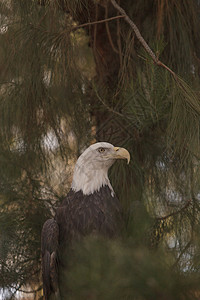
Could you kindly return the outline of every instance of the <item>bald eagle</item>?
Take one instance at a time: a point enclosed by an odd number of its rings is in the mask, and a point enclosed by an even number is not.
[[[59,294],[59,273],[62,263],[62,257],[61,252],[66,250],[73,241],[92,234],[105,236],[111,238],[117,236],[119,232],[121,213],[120,205],[111,185],[108,176],[108,170],[116,159],[127,159],[129,164],[130,158],[130,154],[125,148],[115,147],[111,144],[106,142],[98,142],[87,148],[80,156],[77,161],[75,166],[71,188],[68,194],[56,211],[55,217],[46,221],[43,226],[41,237],[43,289],[46,300],[51,298],[51,295]]]

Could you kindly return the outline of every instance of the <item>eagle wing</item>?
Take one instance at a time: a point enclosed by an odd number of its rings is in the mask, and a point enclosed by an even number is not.
[[[58,263],[57,259],[58,246],[59,232],[59,228],[57,222],[53,219],[49,219],[44,223],[41,236],[42,261],[42,265],[43,287],[45,298],[45,300],[47,300],[50,298],[51,294],[56,294],[58,291]]]

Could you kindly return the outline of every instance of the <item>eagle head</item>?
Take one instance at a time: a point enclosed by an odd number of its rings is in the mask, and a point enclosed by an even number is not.
[[[99,142],[90,146],[81,154],[76,163],[74,170],[72,185],[72,189],[76,192],[80,190],[84,193],[82,194],[88,195],[94,192],[99,190],[103,185],[108,185],[113,192],[112,187],[108,178],[108,170],[117,159],[127,159],[128,164],[130,160],[130,155],[128,151],[124,148],[119,147],[115,147],[111,144],[106,142]]]

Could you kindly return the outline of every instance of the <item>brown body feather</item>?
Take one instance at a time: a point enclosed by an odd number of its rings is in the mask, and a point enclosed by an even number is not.
[[[63,262],[58,259],[58,254],[66,249],[73,241],[92,234],[99,235],[111,238],[118,236],[122,228],[122,223],[120,203],[116,197],[112,196],[112,192],[108,186],[103,186],[97,191],[88,195],[84,195],[82,191],[75,192],[71,190],[63,201],[58,209],[57,208],[55,219],[51,219],[46,221],[43,227],[42,234],[42,263],[43,279],[45,299],[50,299],[51,294],[56,294],[58,291],[58,275],[60,266]]]

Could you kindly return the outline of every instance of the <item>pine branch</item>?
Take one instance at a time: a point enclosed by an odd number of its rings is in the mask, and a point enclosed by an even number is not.
[[[112,4],[121,15],[124,16],[125,21],[130,25],[134,32],[136,36],[148,54],[149,54],[153,61],[156,65],[161,67],[168,71],[172,76],[172,77],[175,81],[179,89],[182,98],[181,100],[185,103],[186,107],[186,108],[191,114],[195,115],[196,124],[197,124],[200,113],[200,109],[199,100],[196,94],[189,85],[172,70],[166,65],[158,59],[158,58],[152,50],[144,39],[140,32],[138,28],[126,13],[124,9],[114,0],[110,0]],[[176,130],[176,124],[172,126],[171,131]],[[184,146],[182,142],[180,143],[179,141],[179,147],[183,147]],[[199,140],[194,142],[198,143],[199,145]],[[177,136],[180,136],[180,132],[179,132]],[[199,139],[197,136],[196,140]]]
[[[111,2],[113,5],[122,16],[124,16],[125,21],[129,24],[135,33],[136,36],[146,51],[150,56],[154,62],[156,64],[164,68],[169,72],[171,73],[171,74],[174,78],[177,81],[181,84],[178,77],[175,72],[174,72],[167,66],[158,59],[158,58],[149,46],[141,34],[138,28],[132,20],[128,16],[123,8],[117,4],[115,0],[111,0]]]
[[[111,2],[116,9],[117,9],[120,14],[124,16],[124,18],[126,21],[131,26],[135,33],[135,34],[145,49],[149,54],[152,58],[155,63],[159,62],[156,56],[151,49],[142,36],[139,30],[135,24],[133,22],[128,16],[122,7],[117,4],[115,0],[111,0]]]
[[[170,217],[174,216],[180,213],[190,206],[192,202],[192,199],[189,199],[186,203],[182,208],[167,215],[162,217],[156,217],[156,220],[161,220],[159,221],[165,220]]]

